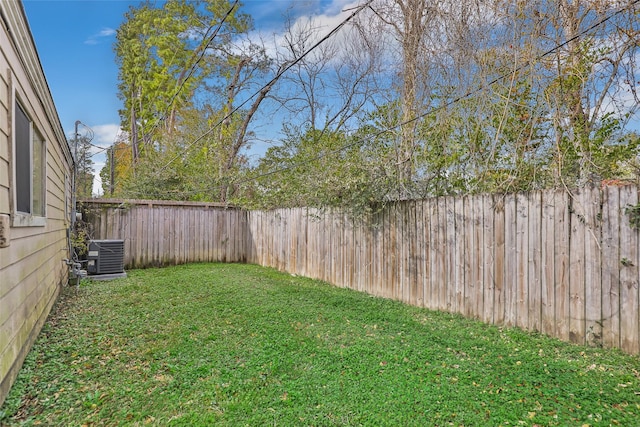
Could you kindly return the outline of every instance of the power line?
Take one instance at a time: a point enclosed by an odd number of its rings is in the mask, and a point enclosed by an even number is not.
[[[178,96],[184,87],[187,81],[190,79],[199,63],[201,62],[209,47],[221,29],[224,24],[238,4],[239,0],[235,0],[221,21],[217,26],[212,35],[208,37],[208,40],[198,57],[191,67],[184,79],[180,82],[180,86],[177,88],[165,109],[165,110],[161,117],[157,119],[156,123],[149,132],[152,133],[159,125],[159,123],[166,119],[169,111]],[[210,29],[210,27],[205,34],[205,39],[207,39],[207,34]]]
[[[360,6],[349,16],[342,21],[326,35],[301,55],[282,69],[268,82],[228,113],[207,131],[186,145],[184,149],[178,154],[172,158],[154,173],[158,174],[171,165],[175,161],[180,158],[185,154],[198,142],[210,134],[222,124],[247,104],[250,100],[254,98],[263,91],[269,88],[279,80],[282,75],[297,64],[314,50],[335,34],[359,13],[371,4],[373,0],[368,0],[366,3]]]
[[[179,94],[188,80],[193,74],[197,66],[203,58],[212,42],[217,35],[224,24],[238,4],[239,0],[235,0],[220,22],[211,36],[197,59],[191,67],[186,77],[182,81],[166,107],[164,112],[161,117],[159,117],[149,132],[152,133],[167,116],[170,109]],[[126,174],[136,165],[132,162],[126,166]],[[206,39],[209,28],[204,37]]]
[[[172,158],[165,164],[153,172],[157,178],[160,173],[170,166],[173,162],[180,158],[185,154],[198,142],[210,134],[222,124],[236,113],[252,99],[265,90],[270,87],[276,82],[289,70],[296,65],[322,44],[332,37],[350,21],[365,8],[369,7],[373,0],[368,0],[367,2],[355,8],[349,9],[354,11],[311,47],[290,63],[284,67],[268,82],[228,113],[215,124],[205,132],[186,145],[184,149]],[[133,167],[133,165],[129,165],[129,169]]]
[[[361,144],[367,140],[376,138],[382,135],[414,122],[460,102],[465,99],[480,92],[486,88],[492,86],[510,76],[520,71],[537,63],[547,56],[562,48],[602,25],[611,19],[624,12],[640,2],[640,0],[634,0],[622,8],[596,22],[579,33],[539,55],[534,59],[527,62],[495,78],[483,85],[451,100],[422,114],[416,116],[403,122],[390,126],[364,138],[361,138],[332,150],[321,153],[309,159],[285,167],[279,168],[253,176],[242,179],[231,181],[228,186],[240,185],[282,172],[286,171],[318,161],[330,155],[336,154],[353,147]],[[197,191],[187,192],[182,192],[179,194],[192,194],[204,191],[212,191],[224,187],[220,185],[206,187]],[[367,7],[366,3],[363,7]]]

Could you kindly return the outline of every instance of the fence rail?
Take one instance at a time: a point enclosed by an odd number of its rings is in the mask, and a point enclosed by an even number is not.
[[[311,209],[285,209],[266,212],[216,209],[211,207],[141,206],[119,211],[104,206],[92,222],[99,238],[121,238],[130,243],[125,249],[128,267],[199,261],[227,261],[255,263],[423,307],[458,313],[490,323],[538,331],[563,340],[619,348],[633,354],[640,354],[640,294],[638,290],[640,258],[638,231],[630,223],[627,207],[638,205],[638,189],[634,186],[584,188],[571,193],[564,191],[547,191],[502,195],[480,195],[397,202],[365,221],[353,222],[340,212],[323,212]]]

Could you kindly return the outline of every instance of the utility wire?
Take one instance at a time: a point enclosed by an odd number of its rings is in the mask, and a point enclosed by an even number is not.
[[[170,109],[186,83],[191,77],[195,71],[196,68],[202,60],[212,42],[218,34],[224,24],[238,4],[239,0],[235,0],[223,18],[214,31],[211,36],[208,36],[209,29],[205,35],[205,40],[208,37],[208,40],[195,62],[193,63],[184,79],[180,82],[180,86],[177,88],[160,118],[159,117],[150,131],[151,134],[158,127],[160,123],[166,119]]]
[[[78,133],[74,141],[78,144],[85,144],[98,150],[94,153],[88,154],[84,154],[83,156],[86,160],[108,149],[110,147],[104,147],[91,143],[95,137],[95,133],[93,129],[83,123],[80,123],[87,129],[87,133],[85,135],[81,135],[81,137]]]
[[[161,117],[156,122],[149,132],[152,133],[167,116],[170,109],[179,94],[182,90],[187,81],[193,74],[197,66],[201,61],[206,53],[208,48],[215,38],[224,24],[238,4],[239,0],[235,0],[210,37],[195,63],[191,67],[187,75],[180,85],[174,93],[165,110]],[[126,172],[127,173],[136,166],[133,162],[127,165]],[[205,32],[205,38],[208,36]],[[143,145],[142,149],[144,149]]]
[[[562,48],[581,37],[637,4],[640,0],[635,0],[624,7],[598,21],[574,36],[546,51],[535,58],[493,79],[487,83],[477,88],[455,98],[439,106],[435,107],[424,113],[392,126],[390,126],[366,137],[361,138],[332,150],[321,153],[309,159],[287,166],[242,179],[232,181],[226,185],[231,186],[245,184],[278,173],[283,172],[318,161],[330,155],[336,154],[355,146],[360,145],[367,140],[378,137],[406,125],[417,121],[429,115],[449,107],[485,89],[520,71],[537,63],[547,56]],[[180,194],[192,194],[204,191],[212,191],[224,187],[220,185],[208,187],[196,191],[182,192]],[[362,7],[368,6],[369,2]]]
[[[369,0],[360,6],[352,13],[335,27],[326,35],[301,55],[281,70],[268,82],[228,113],[213,126],[208,130],[185,146],[183,150],[171,159],[164,165],[156,171],[156,175],[163,171],[175,161],[180,158],[190,150],[193,146],[211,133],[243,107],[252,99],[265,90],[270,87],[278,81],[282,75],[297,64],[314,50],[333,36],[359,13],[371,4],[373,0]]]

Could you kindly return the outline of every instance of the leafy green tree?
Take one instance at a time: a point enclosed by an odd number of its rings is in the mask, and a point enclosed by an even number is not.
[[[370,36],[391,41],[391,70],[399,70],[397,98],[380,105],[397,105],[399,109],[385,125],[392,130],[388,135],[395,147],[396,183],[398,197],[417,197],[464,192],[525,190],[563,185],[578,185],[621,173],[636,155],[635,137],[626,126],[639,105],[634,83],[640,79],[636,67],[638,24],[638,5],[620,5],[598,0],[524,2],[463,0],[455,3],[437,2],[426,8],[411,8],[419,2],[402,1],[373,4],[371,14],[387,25],[374,27]],[[422,52],[418,59],[411,54],[417,51]]]
[[[376,2],[370,9],[373,13],[371,19],[382,21],[383,27],[375,25],[375,32],[371,34],[372,38],[382,37],[396,41],[389,46],[397,46],[394,50],[398,62],[395,69],[397,78],[392,79],[392,88],[396,93],[396,97],[401,113],[396,124],[399,128],[401,134],[394,140],[397,146],[395,150],[399,184],[398,190],[402,193],[401,198],[412,197],[411,190],[418,170],[415,161],[415,154],[421,144],[417,130],[419,123],[418,117],[431,107],[429,92],[435,89],[431,75],[433,64],[431,60],[433,47],[430,39],[436,29],[438,20],[442,18],[440,3],[434,4],[425,0],[395,0],[390,2]]]
[[[636,66],[639,4],[617,5],[604,0],[514,2],[509,0],[425,3],[421,0],[374,2],[361,12],[360,23],[307,56],[305,50],[322,37],[320,27],[312,20],[289,22],[283,40],[286,47],[273,57],[248,37],[252,19],[234,9],[227,18],[230,2],[170,0],[158,8],[148,3],[130,11],[116,44],[121,66],[122,119],[131,136],[118,149],[129,148],[129,155],[116,162],[115,187],[125,195],[150,197],[226,201],[260,207],[312,206],[345,208],[360,214],[390,200],[482,192],[524,191],[555,186],[569,186],[631,176],[638,162],[638,137],[628,124],[640,105],[635,82],[640,81]],[[282,114],[290,113],[280,139],[253,168],[249,165],[245,150],[256,136],[252,123],[259,114],[273,114],[279,107]],[[280,81],[271,79],[287,68]]]
[[[342,208],[356,216],[360,216],[369,212],[382,200],[388,199],[384,193],[389,187],[385,182],[386,176],[383,165],[380,159],[389,155],[381,140],[366,137],[364,130],[351,136],[344,133],[314,130],[309,129],[301,134],[294,129],[287,129],[289,135],[281,145],[270,148],[255,169],[249,174],[242,192],[245,198],[238,201],[249,206],[262,208],[295,207]]]
[[[107,150],[105,165],[100,172],[103,194],[110,197],[121,196],[123,195],[124,186],[128,179],[132,174],[133,169],[131,148],[127,136],[119,132],[116,142]]]
[[[575,1],[564,0],[556,2],[531,3],[525,10],[528,15],[537,17],[541,33],[545,34],[547,38],[537,37],[540,51],[544,51],[550,42],[556,46],[540,63],[535,78],[542,82],[544,97],[540,99],[548,112],[547,116],[550,125],[549,142],[553,150],[550,164],[555,185],[583,185],[589,182],[597,182],[619,169],[616,165],[635,155],[634,138],[628,138],[629,129],[625,129],[625,122],[637,109],[639,99],[634,85],[640,78],[635,61],[638,51],[637,37],[640,33],[640,26],[637,19],[638,5],[634,3],[618,4],[614,2],[586,0]]]
[[[147,3],[130,10],[118,33],[116,49],[120,67],[120,94],[125,106],[121,113],[122,126],[129,130],[130,166],[115,175],[122,186],[122,194],[148,197],[159,192],[163,198],[204,198],[210,200],[225,201],[234,191],[227,184],[245,161],[242,151],[247,147],[252,136],[250,125],[258,109],[276,83],[270,76],[277,68],[263,47],[251,41],[247,35],[253,24],[249,16],[239,11],[240,3],[223,0],[194,1],[169,0],[160,7]]]
[[[134,164],[139,157],[141,148],[156,142],[156,135],[161,132],[170,133],[178,126],[177,113],[191,106],[199,88],[206,79],[210,78],[215,63],[226,60],[218,54],[236,35],[246,32],[251,26],[250,16],[240,13],[228,0],[193,1],[181,0],[168,0],[160,8],[147,1],[137,8],[131,8],[125,17],[125,21],[117,31],[115,49],[119,70],[119,95],[125,106],[120,112],[122,127],[129,130]]]

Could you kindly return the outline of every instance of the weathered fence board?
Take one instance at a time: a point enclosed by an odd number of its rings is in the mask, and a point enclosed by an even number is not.
[[[504,199],[505,223],[505,293],[505,325],[512,326],[516,325],[517,312],[516,308],[517,304],[516,293],[517,295],[517,260],[518,256],[517,247],[517,234],[516,199],[515,195],[506,195]]]
[[[464,227],[464,198],[454,198],[453,205],[454,227],[447,230],[455,235],[451,238],[454,240],[453,255],[454,260],[455,310],[456,313],[464,314],[465,292],[464,284],[465,274],[465,267],[464,263],[465,257],[464,232],[463,234]]]
[[[530,255],[528,241],[529,243],[528,224],[529,208],[527,195],[523,194],[516,194],[516,238],[517,242],[516,249],[516,279],[517,283],[516,290],[516,326],[525,329],[528,327],[529,315],[528,303],[529,293],[529,283],[528,279]]]
[[[540,286],[541,324],[541,332],[550,335],[555,334],[555,261],[554,250],[555,244],[551,244],[555,239],[555,193],[550,193],[547,200],[542,199],[541,224],[540,236],[541,240],[541,282]]]
[[[446,270],[445,281],[447,285],[446,293],[447,297],[447,304],[445,309],[450,312],[457,312],[457,301],[456,256],[455,221],[456,223],[455,212],[455,199],[452,197],[446,197],[445,200],[446,211],[445,215],[446,227],[446,232],[445,243],[447,248],[446,253]]]
[[[555,291],[556,310],[555,314],[556,324],[556,331],[555,336],[566,341],[569,341],[569,320],[570,316],[569,305],[570,301],[569,284],[569,275],[570,271],[569,258],[570,213],[571,208],[569,194],[565,192],[558,192],[554,195],[555,213],[555,242],[554,246],[555,256]]]
[[[542,206],[541,195],[539,191],[534,191],[529,194],[528,201],[528,228],[527,232],[528,236],[528,271],[527,275],[528,295],[528,329],[536,331],[541,331],[541,312],[542,305],[541,278],[542,274],[541,265],[541,251],[542,211]]]
[[[570,276],[569,285],[570,291],[569,316],[569,337],[572,342],[583,343],[585,338],[585,310],[584,306],[585,284],[585,235],[587,231],[585,221],[584,194],[579,188],[572,196],[570,247]]]
[[[464,284],[465,288],[463,304],[464,308],[462,313],[466,316],[470,317],[474,317],[473,307],[477,297],[476,286],[477,286],[474,262],[474,257],[477,256],[477,251],[474,245],[475,242],[474,237],[473,205],[471,196],[465,196],[464,199],[463,213],[462,218],[463,222],[461,231],[464,238],[463,244],[465,248],[464,269]]]
[[[608,187],[603,190],[602,233],[602,252],[607,255],[602,257],[602,279],[601,283],[602,295],[602,332],[604,345],[608,347],[620,347],[620,272],[619,268],[620,262],[619,247],[620,249],[619,234],[620,207],[619,200],[619,187]]]
[[[255,263],[416,305],[458,313],[490,323],[540,331],[567,341],[620,348],[629,353],[640,354],[640,250],[639,231],[630,223],[627,208],[638,204],[638,188],[634,186],[616,187],[586,187],[573,191],[555,190],[513,194],[449,197],[394,203],[364,219],[353,221],[344,213],[301,208],[250,212],[207,204],[145,201],[87,202],[95,239],[123,239],[125,243],[125,265],[130,268],[203,261],[246,262]]]
[[[601,193],[600,189],[592,188],[586,188],[583,194],[583,202],[585,205],[585,225],[587,231],[585,237],[585,315],[586,339],[588,343],[601,343],[602,337],[602,271],[601,248],[602,226],[601,201]]]
[[[619,226],[620,234],[620,304],[620,328],[621,348],[626,351],[635,354],[639,353],[638,327],[639,307],[638,274],[640,262],[638,258],[638,232],[631,227],[628,217],[622,215]],[[624,213],[627,206],[634,206],[638,204],[638,193],[633,187],[627,186],[620,189],[620,212]]]
[[[449,285],[447,278],[448,267],[447,262],[448,258],[447,254],[450,249],[447,243],[448,239],[447,240],[446,199],[443,197],[437,199],[437,205],[438,215],[436,219],[438,240],[437,246],[438,250],[438,260],[439,270],[438,268],[439,283],[435,284],[437,295],[438,303],[436,308],[439,310],[447,310],[449,305],[447,299],[447,289]]]
[[[505,324],[505,259],[506,255],[505,250],[505,218],[504,199],[498,195],[493,196],[493,203],[494,221],[493,225],[494,241],[494,257],[493,280],[494,291],[493,306],[493,323],[500,324]]]
[[[488,323],[494,323],[494,294],[495,290],[494,285],[495,257],[494,224],[495,213],[493,206],[491,195],[484,195],[482,199],[483,216],[482,217],[483,263],[483,285],[484,289],[483,298],[483,311],[482,320]]]

